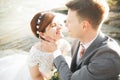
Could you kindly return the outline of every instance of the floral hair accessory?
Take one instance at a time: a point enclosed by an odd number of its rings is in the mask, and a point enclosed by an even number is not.
[[[39,25],[41,21],[41,20],[43,17],[45,13],[41,13],[41,14],[38,19],[37,22],[36,28],[39,29],[40,26]],[[39,30],[37,30],[36,33],[39,34]]]
[[[37,21],[37,25],[39,25],[41,21],[41,20],[43,17],[45,13],[41,13],[41,14],[38,19]]]

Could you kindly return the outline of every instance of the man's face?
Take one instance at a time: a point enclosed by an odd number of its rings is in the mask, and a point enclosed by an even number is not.
[[[66,22],[66,27],[67,27],[71,37],[78,38],[80,38],[82,34],[82,25],[79,18],[78,17],[76,13],[77,12],[69,9],[68,12],[68,14]]]

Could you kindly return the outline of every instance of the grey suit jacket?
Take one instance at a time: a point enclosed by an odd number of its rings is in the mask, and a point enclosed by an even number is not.
[[[118,44],[111,38],[101,33],[100,33],[91,45],[88,47],[80,61],[80,64],[78,65],[76,65],[76,59],[78,48],[80,42],[77,39],[75,42],[73,46],[71,51],[72,55],[71,69],[70,67],[70,70],[63,56],[59,56],[53,61],[55,66],[57,69],[61,80],[118,80],[118,76],[120,73],[120,48]]]

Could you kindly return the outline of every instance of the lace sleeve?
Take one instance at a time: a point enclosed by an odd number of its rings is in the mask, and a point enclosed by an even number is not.
[[[28,65],[29,67],[33,67],[34,65],[38,65],[39,63],[39,66],[41,62],[40,61],[40,52],[33,46],[30,51],[30,54],[28,58]]]

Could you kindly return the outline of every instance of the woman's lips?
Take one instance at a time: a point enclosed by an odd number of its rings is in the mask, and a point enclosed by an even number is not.
[[[56,34],[60,34],[60,31],[57,31]]]

